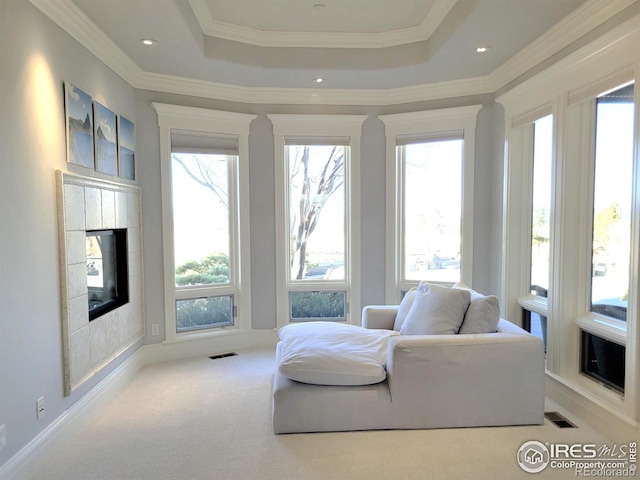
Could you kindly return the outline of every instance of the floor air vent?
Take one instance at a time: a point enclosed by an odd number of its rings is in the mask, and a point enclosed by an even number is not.
[[[576,426],[567,420],[567,419],[557,412],[545,412],[545,417],[550,421],[560,428],[577,428]]]
[[[223,358],[234,356],[235,356],[238,354],[234,352],[230,352],[232,353],[228,353],[216,355],[208,357],[209,358],[213,360]]]

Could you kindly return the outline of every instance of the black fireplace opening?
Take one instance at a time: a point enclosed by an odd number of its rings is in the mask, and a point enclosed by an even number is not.
[[[93,320],[129,302],[128,271],[127,244],[127,229],[112,229],[110,230],[95,230],[86,232],[86,254],[87,276],[89,321]]]

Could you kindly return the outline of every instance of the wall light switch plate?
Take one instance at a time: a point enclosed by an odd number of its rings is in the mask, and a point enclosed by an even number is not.
[[[6,427],[3,423],[3,425],[0,425],[0,449],[4,448],[5,447],[7,442],[6,435]]]
[[[37,414],[37,419],[41,419],[44,414],[44,397],[39,397],[36,402]]]
[[[152,324],[152,336],[158,336],[159,334],[159,324]]]

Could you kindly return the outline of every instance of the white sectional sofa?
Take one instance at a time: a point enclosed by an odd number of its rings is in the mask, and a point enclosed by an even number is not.
[[[385,381],[369,385],[318,385],[298,382],[286,377],[276,368],[273,384],[273,427],[275,433],[317,432],[387,429],[414,429],[542,424],[544,415],[544,348],[541,340],[504,319],[500,319],[496,333],[427,335],[396,335],[388,338]],[[393,329],[399,306],[368,306],[363,309],[362,326],[369,329]],[[276,365],[280,365],[281,341],[276,351]]]

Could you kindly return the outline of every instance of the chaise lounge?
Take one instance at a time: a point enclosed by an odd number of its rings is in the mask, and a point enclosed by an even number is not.
[[[275,433],[316,432],[391,429],[418,429],[542,424],[544,414],[544,348],[541,340],[500,317],[489,333],[464,333],[460,324],[454,333],[434,334],[408,334],[398,320],[403,310],[415,311],[418,301],[409,307],[401,306],[370,306],[363,308],[362,327],[341,325],[333,328],[346,330],[339,335],[362,332],[365,336],[380,335],[383,339],[383,381],[361,379],[353,382],[336,377],[339,384],[332,385],[328,376],[311,369],[311,379],[307,384],[287,369],[291,364],[296,365],[286,351],[290,338],[282,335],[276,353],[276,370],[273,383],[273,427]],[[330,328],[330,322],[315,322],[313,326],[303,326],[300,330],[309,330],[315,338],[319,329]],[[472,292],[462,316],[466,318],[481,295]],[[325,350],[330,353],[337,346],[334,340]]]

